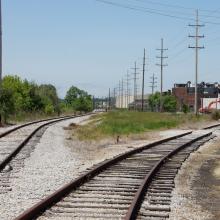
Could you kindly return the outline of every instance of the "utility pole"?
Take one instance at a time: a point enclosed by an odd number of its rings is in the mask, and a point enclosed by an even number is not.
[[[129,76],[129,72],[127,69],[127,76],[126,74],[127,78],[126,80],[127,86],[127,108],[129,108],[129,99],[130,101],[129,94],[130,96],[129,91],[130,88],[129,87],[129,83],[130,79]]]
[[[120,109],[121,107],[121,81],[119,81],[118,94],[118,105]]]
[[[93,110],[95,110],[96,109],[95,104],[95,97],[93,95]]]
[[[134,68],[130,68],[134,70],[134,74],[133,72],[134,76],[134,95],[133,93],[134,97],[134,110],[136,110],[136,106],[137,92],[137,74],[140,74],[136,72],[138,71],[137,70],[140,68],[137,68],[137,63],[135,62]]]
[[[123,77],[121,83],[122,83],[121,86],[121,93],[122,97],[121,104],[122,104],[121,108],[125,107],[124,106],[124,82]]]
[[[113,103],[114,110],[116,106],[116,88],[114,88],[113,93],[113,98],[114,96],[113,101],[114,105]]]
[[[152,77],[150,77],[152,81],[150,82],[151,86],[150,87],[152,90],[152,96],[154,94],[154,90],[157,86],[156,85],[157,81],[156,83],[157,76],[156,78],[154,73]]]
[[[146,56],[145,53],[145,49],[144,47],[144,52],[143,63],[143,67],[142,82],[142,113],[144,110],[144,90],[145,76],[145,62],[146,58],[144,57]]]
[[[111,108],[111,91],[109,87],[109,92],[108,105],[110,111]]]
[[[0,1],[0,85],[1,87],[2,79],[2,4],[1,0]]]
[[[160,112],[164,111],[163,110],[162,96],[163,94],[163,70],[166,65],[167,67],[167,64],[164,64],[164,59],[166,59],[169,57],[165,56],[164,55],[164,51],[168,50],[169,49],[164,49],[164,41],[162,37],[161,42],[161,49],[156,49],[159,50],[161,52],[160,56],[158,56],[156,57],[160,59],[160,64],[155,64],[158,66],[160,66],[161,74],[161,79],[160,94]]]
[[[0,0],[0,90],[2,87],[2,1]],[[0,125],[2,120],[2,115],[0,113]]]
[[[198,53],[199,49],[204,49],[204,46],[202,47],[199,46],[199,40],[200,38],[204,38],[204,35],[199,35],[199,28],[205,26],[199,24],[199,17],[198,8],[196,11],[196,24],[190,25],[192,24],[188,25],[191,27],[195,27],[195,35],[189,35],[190,38],[195,38],[195,46],[189,46],[189,48],[195,49],[195,108],[194,108],[196,116],[198,113]]]

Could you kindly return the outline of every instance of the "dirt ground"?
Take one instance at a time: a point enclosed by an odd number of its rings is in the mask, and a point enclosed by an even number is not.
[[[177,220],[220,220],[220,143],[220,131],[216,131],[217,138],[208,143],[203,146],[197,151],[191,155],[187,161],[183,164],[182,168],[179,172],[179,174],[176,178],[175,183],[176,187],[173,193],[171,212],[170,219]]]

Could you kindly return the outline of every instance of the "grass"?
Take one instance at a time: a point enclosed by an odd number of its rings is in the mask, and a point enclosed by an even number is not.
[[[189,123],[193,124],[198,122],[211,120],[209,116],[199,116],[197,117],[192,114],[183,115],[183,114],[158,113],[144,112],[114,111],[116,112],[110,112],[99,115],[93,116],[91,121],[87,124],[82,126],[77,127],[74,131],[74,134],[81,140],[99,140],[107,137],[124,136],[122,135],[138,134],[149,131],[161,130],[173,128]]]
[[[58,117],[58,115],[59,114],[55,113],[49,115],[41,112],[33,112],[31,113],[21,112],[17,114],[15,114],[10,116],[8,120],[8,123],[11,124],[23,123],[37,120],[53,118],[54,117]],[[66,112],[64,113],[63,113],[59,116],[72,115],[75,113],[71,112]]]

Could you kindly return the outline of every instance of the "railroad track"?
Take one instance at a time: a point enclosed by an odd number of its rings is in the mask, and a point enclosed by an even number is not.
[[[81,116],[83,115],[79,115],[77,116],[70,116],[54,118],[43,120],[36,121],[24,124],[16,127],[5,132],[0,134],[0,195],[11,191],[10,182],[11,178],[16,178],[16,174],[21,170],[24,164],[24,159],[28,158],[33,151],[36,145],[47,128],[51,125],[58,122],[69,119]]]
[[[171,194],[174,187],[174,179],[181,165],[191,152],[195,150],[200,146],[214,137],[210,131],[202,131],[203,134],[190,132],[159,141],[153,143],[130,151],[103,162],[87,170],[78,178],[47,197],[25,212],[16,218],[16,220],[38,219],[42,220],[51,219],[124,219],[128,220],[135,219],[166,219],[169,217],[171,198]]]

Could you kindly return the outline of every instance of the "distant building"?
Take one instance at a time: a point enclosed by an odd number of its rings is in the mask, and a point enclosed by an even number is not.
[[[128,107],[129,107],[130,110],[142,110],[142,96],[140,95],[138,95],[136,99],[132,102],[130,103]],[[149,97],[151,95],[146,94],[148,95],[144,95],[144,103],[143,101],[144,107],[144,111],[145,111],[149,110],[149,101],[148,103]]]
[[[195,86],[192,86],[190,81],[185,84],[175,84],[173,89],[172,90],[172,94],[176,97],[177,101],[177,106],[178,110],[182,111],[182,108],[184,104],[188,106],[191,109],[189,110],[194,110],[195,100]],[[217,83],[207,83],[201,82],[203,83],[198,84],[198,108],[201,108],[202,104],[202,99],[205,98],[218,98],[220,91],[220,85]]]
[[[121,96],[116,96],[115,99],[115,107],[118,108],[124,108],[122,109],[128,108],[128,107],[130,104],[131,103],[134,101],[134,96],[130,95],[129,96],[125,95]]]

